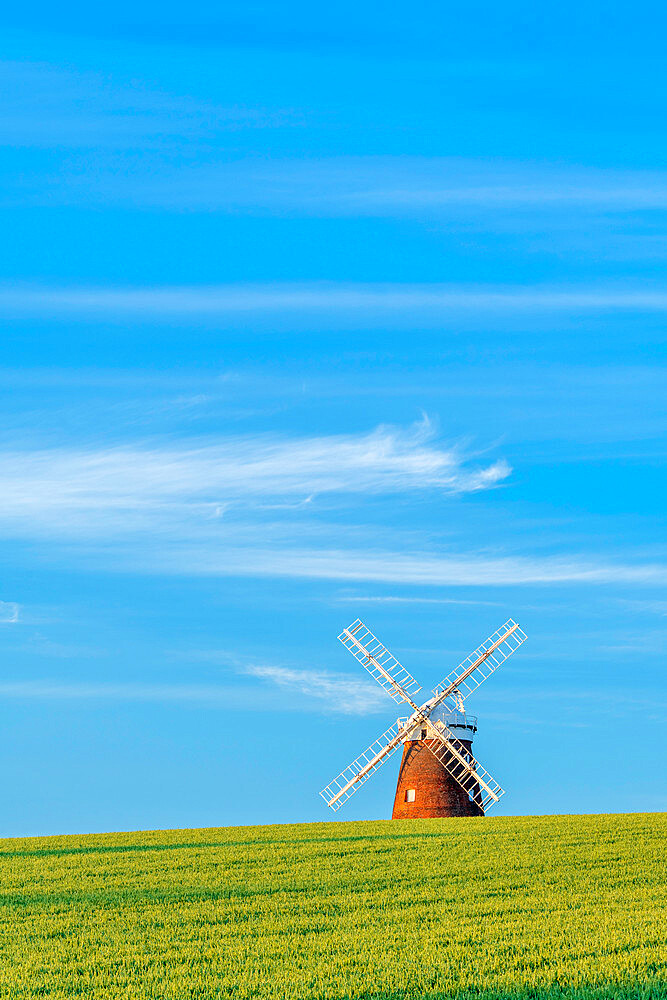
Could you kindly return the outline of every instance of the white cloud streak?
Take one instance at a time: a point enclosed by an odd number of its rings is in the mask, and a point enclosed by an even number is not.
[[[442,605],[503,606],[498,602],[479,600],[470,600],[450,598],[436,598],[421,596],[403,596],[393,595],[363,596],[345,595],[336,597],[336,603],[348,603],[356,605],[365,603],[370,604],[391,604]]]
[[[0,601],[0,624],[12,624],[18,622],[19,618],[19,606],[17,603],[13,602]]]
[[[320,494],[389,494],[433,489],[447,494],[473,493],[500,484],[511,472],[505,461],[473,466],[459,448],[442,448],[433,442],[433,429],[426,420],[407,429],[380,427],[371,433],[287,439],[268,435],[223,438],[193,446],[132,446],[85,451],[62,449],[0,452],[0,524],[38,533],[44,528],[57,534],[73,530],[127,530],[140,524],[158,529],[167,525],[189,537],[194,524],[218,519],[228,504],[280,507],[270,502],[282,498],[302,503]]]
[[[367,434],[286,439],[270,435],[230,437],[195,446],[138,446],[89,450],[54,449],[0,453],[0,532],[7,537],[37,538],[77,545],[84,559],[96,561],[110,569],[194,575],[243,576],[429,586],[499,586],[560,584],[564,583],[649,585],[667,582],[667,567],[658,561],[606,560],[584,554],[531,556],[422,550],[414,534],[393,535],[389,548],[383,530],[324,523],[318,515],[318,496],[338,495],[339,499],[436,491],[441,495],[458,495],[487,489],[505,481],[510,471],[506,463],[472,464],[459,448],[443,448],[433,441],[433,428],[425,421],[409,428],[381,427]],[[5,618],[13,618],[14,608],[7,608]]]
[[[601,584],[660,585],[667,583],[667,565],[658,563],[616,563],[585,556],[558,557],[548,555],[540,558],[514,556],[486,557],[472,553],[465,555],[434,555],[430,553],[407,553],[348,550],[312,550],[289,548],[268,550],[227,548],[221,555],[202,547],[189,552],[179,551],[173,561],[168,554],[156,554],[157,563],[163,571],[182,572],[186,566],[190,573],[225,576],[229,575],[372,582],[432,586],[490,586],[545,585],[569,583],[597,585]]]
[[[309,670],[307,671],[271,665],[254,665],[245,668],[245,673],[273,683],[285,689],[324,703],[326,711],[349,715],[364,714],[385,710],[391,705],[385,692],[377,686],[359,678],[334,674],[326,671]]]
[[[1,123],[3,142],[17,146],[83,149],[93,147],[99,151],[133,150],[140,141],[147,156],[175,140],[191,140],[195,136],[209,136],[241,128],[262,128],[286,124],[294,117],[292,113],[258,108],[221,105],[155,89],[134,79],[123,84],[102,73],[79,71],[44,62],[29,62],[0,60]],[[69,171],[63,168],[63,181]]]
[[[115,320],[184,320],[223,317],[243,319],[277,316],[309,316],[330,322],[333,313],[338,322],[347,319],[359,326],[407,322],[413,327],[417,321],[440,321],[448,317],[462,315],[508,315],[542,313],[604,312],[609,310],[667,312],[667,288],[569,287],[526,286],[455,286],[436,284],[362,284],[317,282],[308,284],[258,284],[202,286],[110,287],[71,287],[21,286],[0,288],[0,314],[9,317],[73,318]]]
[[[635,612],[643,613],[660,616],[667,617],[667,601],[663,600],[634,600],[626,599],[621,601],[621,605]]]
[[[41,184],[28,191],[22,177],[22,192],[32,204],[45,202],[45,194],[66,203],[81,201],[170,209],[182,208],[257,216],[348,217],[426,216],[436,213],[471,226],[492,215],[495,225],[518,210],[524,224],[569,213],[570,224],[585,212],[590,219],[609,215],[618,225],[621,214],[667,209],[667,175],[661,170],[622,170],[573,167],[557,163],[451,157],[342,156],[303,160],[242,156],[235,160],[213,158],[196,164],[180,161],[177,166],[150,155],[153,145],[199,133],[223,133],[229,129],[298,125],[304,120],[295,111],[224,107],[135,87],[110,90],[91,74],[80,80],[48,70],[41,86],[38,71],[31,67],[7,95],[6,108],[17,109],[16,90],[23,94],[36,82],[36,98],[17,113],[5,112],[5,130],[15,141],[59,145],[71,139],[85,145],[95,141],[99,149],[117,149],[142,135],[149,155],[149,162],[119,162],[118,157],[97,158],[93,172],[61,163],[57,186]],[[86,95],[84,114],[76,87]]]
[[[161,684],[134,682],[106,683],[82,681],[76,682],[53,680],[0,681],[0,699],[35,701],[101,701],[199,704],[238,710],[270,710],[275,704],[275,693],[268,699],[253,686],[202,684]],[[297,699],[292,708],[300,711],[304,697],[317,710],[326,714],[356,715],[386,711],[391,704],[385,693],[377,686],[363,679],[321,671],[310,671],[267,665],[238,668],[237,672],[265,681]],[[288,700],[280,704],[280,710],[290,710],[290,704]]]
[[[367,434],[284,438],[271,435],[228,437],[193,445],[140,445],[86,450],[54,449],[0,452],[0,534],[67,544],[70,559],[76,546],[85,563],[144,573],[304,579],[411,586],[494,586],[575,584],[663,585],[667,580],[667,567],[658,561],[604,559],[586,554],[525,556],[423,548],[419,533],[394,532],[389,546],[385,529],[322,521],[318,497],[338,495],[340,505],[358,497],[404,495],[430,490],[442,495],[457,495],[489,489],[503,482],[511,471],[505,462],[473,463],[459,448],[438,446],[427,420],[408,428],[381,427]],[[11,605],[4,609],[5,620],[13,620],[17,611]]]
[[[51,700],[88,700],[99,699],[127,701],[170,701],[225,702],[230,693],[225,687],[213,685],[178,685],[129,683],[111,683],[67,682],[36,680],[32,681],[0,682],[0,697]]]
[[[566,168],[547,163],[538,167],[519,161],[496,161],[491,165],[482,161],[457,158],[382,157],[344,157],[303,163],[288,161],[268,164],[245,159],[243,163],[200,167],[173,172],[142,188],[147,203],[167,204],[170,196],[180,203],[249,212],[291,210],[306,214],[372,216],[441,212],[453,217],[465,213],[470,223],[475,207],[498,214],[524,207],[543,218],[545,213],[567,209],[612,213],[667,208],[667,175],[659,171],[622,171]]]

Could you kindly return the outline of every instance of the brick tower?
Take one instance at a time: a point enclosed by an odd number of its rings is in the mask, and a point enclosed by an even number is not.
[[[428,747],[440,742],[434,739],[428,739],[426,727],[418,726],[405,737],[392,815],[392,819],[484,816],[479,785],[469,794],[456,779],[430,751]],[[460,711],[443,711],[439,714],[437,708],[431,717],[434,723],[441,719],[470,755],[473,738],[477,728],[477,718]]]

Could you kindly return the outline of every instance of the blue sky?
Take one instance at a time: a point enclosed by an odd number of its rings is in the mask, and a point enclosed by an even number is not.
[[[663,11],[578,4],[545,13],[526,3],[466,12],[450,4],[342,5],[324,14],[304,5],[119,5],[112,14],[76,4],[6,14],[0,80],[2,104],[0,311],[4,332],[0,363],[1,747],[4,790],[1,835],[332,819],[317,791],[395,720],[395,707],[335,639],[359,615],[428,690],[511,615],[525,628],[529,641],[469,702],[480,719],[476,755],[507,790],[497,814],[663,810],[667,577],[665,519],[667,174]],[[337,818],[388,817],[396,774],[394,759],[346,805]]]

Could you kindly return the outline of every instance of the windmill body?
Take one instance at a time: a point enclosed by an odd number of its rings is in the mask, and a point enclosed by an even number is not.
[[[403,739],[403,750],[392,814],[392,819],[415,818],[434,818],[452,816],[478,816],[484,814],[479,786],[471,795],[436,757],[432,751],[434,744],[429,742],[428,733],[425,727],[417,727]],[[448,709],[441,706],[432,711],[431,718],[435,723],[442,722],[471,757],[474,734],[477,730],[477,718],[462,711]]]
[[[472,744],[478,720],[466,712],[464,700],[526,640],[525,633],[510,619],[454,670],[434,689],[431,697],[421,705],[414,699],[420,689],[416,680],[358,618],[338,638],[396,703],[407,705],[413,712],[394,723],[320,793],[331,808],[337,810],[399,747],[403,749],[392,816],[396,818],[415,818],[481,815],[503,795],[503,789],[472,755]]]

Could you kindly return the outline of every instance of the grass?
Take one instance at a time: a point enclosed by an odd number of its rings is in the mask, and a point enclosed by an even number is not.
[[[667,998],[667,814],[465,819],[296,825],[99,835],[0,841],[1,900],[0,947],[0,996],[126,1000],[204,998],[317,998],[322,1000],[424,998]]]

